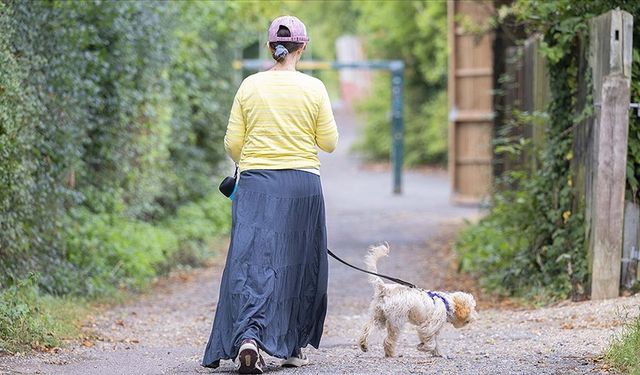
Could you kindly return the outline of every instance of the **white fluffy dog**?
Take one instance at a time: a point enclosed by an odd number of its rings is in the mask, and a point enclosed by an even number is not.
[[[417,331],[420,342],[417,347],[418,350],[432,353],[432,355],[441,357],[443,354],[438,345],[438,335],[446,322],[452,323],[454,327],[459,328],[476,319],[475,302],[474,297],[468,293],[458,292],[451,293],[443,292],[434,292],[416,288],[411,288],[395,284],[385,284],[381,278],[371,275],[370,280],[375,289],[374,297],[370,306],[370,319],[364,326],[359,339],[359,345],[362,351],[368,351],[367,339],[374,327],[387,330],[387,335],[383,344],[386,357],[393,357],[400,332],[406,321],[417,326]],[[389,255],[389,245],[371,246],[365,260],[368,270],[377,273],[376,265],[379,258]]]

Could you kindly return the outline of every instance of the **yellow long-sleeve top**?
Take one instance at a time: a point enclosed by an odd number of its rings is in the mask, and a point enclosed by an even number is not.
[[[232,107],[224,142],[227,153],[239,166],[240,171],[252,169],[302,169],[319,170],[320,164],[317,154],[317,148],[330,153],[336,148],[338,133],[327,91],[324,85],[320,80],[302,73],[293,71],[264,71],[245,78],[237,92]]]

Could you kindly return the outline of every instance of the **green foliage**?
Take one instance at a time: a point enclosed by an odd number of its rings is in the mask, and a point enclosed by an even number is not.
[[[133,217],[141,217],[155,213],[154,200],[163,189],[162,176],[167,164],[167,149],[170,138],[169,117],[167,95],[168,85],[163,76],[170,60],[169,52],[171,45],[164,29],[171,24],[167,5],[147,2],[89,2],[78,8],[80,25],[86,25],[86,31],[82,37],[82,44],[73,43],[70,48],[84,53],[89,61],[84,72],[80,72],[80,78],[88,79],[91,83],[87,93],[89,99],[81,106],[87,111],[85,138],[82,145],[84,150],[77,172],[77,189],[85,194],[85,205],[95,209],[93,200],[103,193],[122,195],[127,213]]]
[[[120,215],[92,213],[85,208],[74,209],[66,219],[64,238],[66,242],[68,266],[63,269],[52,268],[43,274],[44,281],[33,275],[0,291],[0,349],[11,352],[29,350],[33,348],[49,348],[62,345],[61,338],[77,336],[80,332],[74,320],[86,312],[86,303],[79,299],[55,297],[42,293],[48,283],[55,285],[55,292],[69,295],[93,298],[115,296],[122,290],[140,291],[158,276],[177,266],[198,266],[214,254],[215,241],[229,230],[230,202],[220,194],[215,193],[198,202],[193,202],[179,208],[174,216],[154,225]]]
[[[635,318],[631,318],[626,324],[621,335],[613,340],[611,347],[607,351],[606,356],[607,360],[613,365],[615,369],[622,373],[634,375],[640,375],[640,316],[636,316]]]
[[[526,194],[519,191],[497,196],[493,204],[491,212],[476,225],[472,226],[461,233],[456,248],[460,256],[460,268],[465,271],[482,274],[481,282],[483,287],[496,291],[504,295],[509,295],[512,283],[523,284],[518,278],[524,279],[529,275],[518,266],[514,265],[514,261],[517,255],[527,250],[530,246],[534,228],[530,227],[520,228],[514,225],[508,224],[514,222],[521,223],[531,215],[533,210],[531,198]],[[510,279],[511,283],[507,283],[505,279]]]
[[[174,208],[178,204],[203,197],[211,190],[212,184],[210,177],[217,172],[218,162],[226,156],[220,142],[224,136],[237,73],[230,69],[238,47],[242,45],[246,36],[246,30],[241,29],[241,22],[234,21],[247,15],[241,4],[220,2],[202,2],[186,1],[175,3],[176,19],[174,58],[169,69],[168,78],[171,83],[172,115],[171,122],[170,167],[166,177],[169,182],[168,187],[161,196],[160,200],[165,208]]]
[[[447,159],[448,141],[448,99],[446,90],[441,90],[422,105],[416,119],[407,123],[405,144],[407,149],[406,157],[406,164],[411,165],[430,163],[445,164]]]
[[[2,92],[2,96],[11,99],[17,103],[3,103],[0,113],[12,120],[1,131],[5,148],[14,152],[0,164],[8,185],[17,187],[4,191],[1,226],[14,233],[2,239],[2,283],[18,279],[31,271],[46,272],[45,267],[55,265],[57,269],[66,269],[64,249],[59,234],[67,207],[83,200],[87,206],[95,206],[95,200],[103,191],[110,195],[121,194],[131,212],[142,212],[149,206],[159,185],[157,176],[162,167],[162,159],[157,157],[166,141],[159,136],[164,130],[154,108],[161,90],[156,89],[157,80],[156,73],[163,63],[165,51],[156,47],[165,45],[158,38],[162,17],[153,17],[155,12],[162,14],[163,6],[158,10],[142,3],[83,3],[81,7],[72,2],[10,2],[4,2],[2,32],[12,36],[12,43],[3,45],[3,54],[10,56],[8,76],[20,83],[20,93]],[[145,22],[135,21],[138,16],[144,16]],[[45,277],[42,284],[49,286]],[[153,46],[142,48],[146,43]]]
[[[11,350],[30,345],[49,347],[58,345],[62,322],[75,314],[67,309],[63,295],[95,298],[112,295],[119,290],[141,290],[157,276],[177,266],[198,265],[212,255],[214,239],[230,230],[230,202],[215,190],[219,164],[224,158],[222,140],[236,80],[230,65],[236,49],[242,49],[247,37],[266,20],[251,4],[234,2],[54,1],[0,0],[0,345]]]
[[[75,157],[78,134],[70,131],[81,115],[75,109],[78,103],[79,91],[83,84],[80,79],[73,80],[73,72],[82,66],[65,41],[77,38],[73,28],[75,21],[74,17],[64,18],[66,3],[56,7],[40,2],[35,3],[4,1],[0,10],[0,57],[2,61],[0,72],[0,162],[0,232],[0,286],[14,279],[24,277],[31,271],[41,271],[45,265],[63,268],[63,251],[58,245],[58,230],[65,202],[75,200],[75,195],[60,182]]]
[[[179,265],[194,266],[200,265],[206,259],[212,256],[211,242],[229,230],[230,205],[228,200],[219,193],[213,193],[201,201],[193,202],[179,208],[175,215],[161,222],[153,224],[116,214],[96,214],[82,208],[72,211],[64,238],[67,243],[67,259],[73,266],[73,271],[54,274],[55,283],[62,293],[95,297],[112,294],[119,289],[141,290],[157,276]]]
[[[569,211],[560,212],[560,204],[570,198],[565,191],[561,196],[556,196],[558,207],[552,208],[553,202],[544,202],[551,197],[539,190],[538,186],[544,186],[540,176],[530,176],[525,172],[511,172],[504,183],[514,184],[521,187],[516,190],[506,190],[494,195],[490,213],[474,225],[468,227],[461,234],[456,244],[456,250],[460,257],[460,269],[479,275],[482,286],[501,295],[522,297],[530,301],[543,303],[549,300],[564,298],[572,292],[579,294],[583,292],[583,284],[586,277],[586,256],[583,249],[583,237],[582,214],[573,214]],[[549,222],[551,215],[558,215],[559,219]],[[545,210],[552,210],[549,215],[544,214]]]
[[[564,0],[551,2],[540,0],[524,1],[517,1],[510,7],[505,7],[500,13],[503,18],[509,15],[515,15],[519,21],[525,25],[529,33],[542,32],[546,35],[543,51],[552,64],[559,62],[567,52],[577,53],[575,46],[575,34],[585,32],[588,28],[587,20],[612,9],[619,8],[628,12],[635,17],[640,13],[640,2],[633,0],[617,0],[577,2],[569,0]],[[638,181],[640,181],[640,119],[635,112],[630,112],[628,152],[627,175],[627,199],[637,201],[640,197]],[[640,22],[634,22],[631,91],[631,102],[640,102]]]
[[[640,201],[640,117],[637,110],[631,111],[629,125],[628,141],[627,166],[626,176],[627,180],[626,199],[636,202]],[[640,35],[640,23],[638,19],[634,19],[634,44],[632,68],[631,93],[631,102],[636,103],[640,103],[640,41],[637,40]]]
[[[168,252],[179,247],[175,234],[147,223],[107,214],[93,214],[83,209],[73,213],[74,224],[65,228],[70,232],[64,237],[68,241],[67,254],[69,262],[77,267],[79,275],[66,273],[60,277],[70,278],[68,283],[62,283],[59,279],[57,284],[67,286],[63,293],[77,292],[91,296],[98,296],[120,287],[142,288],[156,274],[156,270],[165,259]]]
[[[447,137],[447,106],[446,102],[447,46],[446,7],[446,2],[415,1],[411,2],[353,2],[352,7],[356,10],[358,30],[364,36],[368,58],[377,59],[399,59],[405,61],[405,104],[404,108],[405,130],[405,160],[408,165],[431,163],[442,163],[446,162]],[[391,134],[389,117],[390,105],[390,86],[388,74],[380,74],[376,76],[371,96],[359,106],[359,111],[367,119],[363,138],[355,148],[366,157],[375,160],[388,159],[390,155]]]
[[[36,348],[50,348],[62,345],[60,338],[77,334],[79,330],[73,319],[68,318],[69,314],[78,314],[85,309],[84,304],[79,301],[64,300],[40,295],[38,290],[36,277],[32,276],[0,292],[0,352],[5,351],[9,352],[26,351]]]
[[[214,192],[199,201],[186,204],[178,209],[176,215],[165,221],[162,225],[176,235],[179,246],[170,250],[164,264],[166,270],[172,266],[178,264],[182,265],[195,266],[201,265],[205,260],[213,255],[212,251],[214,247],[211,242],[217,240],[220,236],[229,232],[231,228],[231,204],[226,198],[217,192]]]
[[[1,0],[0,6],[0,201],[0,287],[9,286],[33,272],[40,274],[39,281],[44,290],[57,294],[86,292],[94,295],[121,273],[138,275],[136,281],[124,280],[125,284],[138,285],[174,256],[167,248],[182,240],[160,232],[177,211],[192,204],[199,207],[215,188],[214,177],[224,156],[222,141],[235,81],[230,65],[234,49],[241,48],[247,36],[264,19],[245,4],[229,2],[148,2],[90,1],[82,2]],[[74,287],[74,277],[81,277],[85,271],[97,276],[85,280],[94,287]],[[227,226],[215,216],[207,225]],[[115,266],[121,261],[113,275],[101,268]],[[144,237],[153,238],[158,248],[150,247]],[[253,21],[237,23],[240,15]],[[122,250],[140,246],[136,251]]]
[[[356,106],[357,111],[365,121],[365,124],[361,138],[354,146],[355,150],[361,154],[369,161],[382,160],[389,160],[391,153],[391,147],[392,143],[390,121],[390,101],[391,94],[390,90],[389,75],[385,74],[382,78],[373,80],[372,92],[377,94],[370,96],[364,100],[360,101]],[[405,150],[405,158],[409,151]],[[405,120],[405,128],[408,123]]]
[[[447,92],[443,90],[420,106],[420,112],[405,123],[405,164],[412,166],[430,163],[442,164],[446,162],[448,136],[447,115]],[[388,160],[391,153],[391,136],[389,116],[381,114],[389,109],[390,95],[388,76],[383,79],[375,79],[373,92],[379,93],[359,102],[356,108],[366,121],[362,137],[354,148],[370,161],[381,160]]]

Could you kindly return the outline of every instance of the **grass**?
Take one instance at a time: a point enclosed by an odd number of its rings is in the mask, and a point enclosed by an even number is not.
[[[634,375],[640,375],[640,316],[637,316],[626,324],[621,335],[614,340],[606,355],[607,359],[615,369],[622,373]]]
[[[81,318],[87,315],[91,309],[89,303],[82,299],[66,297],[56,297],[40,293],[37,288],[36,277],[34,276],[0,292],[0,352],[4,351],[9,353],[24,352],[32,350],[45,350],[62,346],[65,339],[78,337],[81,333]]]

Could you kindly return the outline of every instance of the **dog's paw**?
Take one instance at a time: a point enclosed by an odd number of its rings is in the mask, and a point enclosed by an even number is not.
[[[419,351],[426,352],[430,351],[425,343],[419,343],[416,348]]]
[[[443,354],[440,352],[435,351],[433,352],[432,353],[433,358],[434,357],[446,359],[452,359],[452,357],[448,355]]]
[[[358,341],[358,346],[363,352],[367,352],[368,350],[368,344],[366,339],[363,335],[363,337],[360,337]]]

